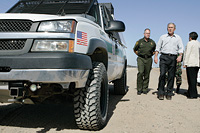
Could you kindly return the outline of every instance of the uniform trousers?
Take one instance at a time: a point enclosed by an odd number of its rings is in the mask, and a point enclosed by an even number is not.
[[[182,67],[181,69],[182,63],[180,62],[179,61],[176,65],[176,70],[175,74],[176,80],[176,85],[179,86],[182,84],[182,76],[181,78],[182,72]]]
[[[146,58],[138,57],[137,60],[138,69],[137,80],[137,90],[140,91],[146,92],[148,91],[149,79],[150,73],[152,66],[152,58],[150,57],[151,58]]]
[[[172,91],[173,92],[174,81],[176,66],[177,60],[176,62],[177,56],[175,55],[163,55],[163,53],[160,57],[160,74],[158,88],[158,95],[166,95],[171,96],[173,95]],[[168,74],[167,89],[165,90],[166,74],[167,72]]]
[[[197,86],[197,76],[199,69],[199,67],[187,67],[186,69],[188,84],[188,94],[187,92],[189,98],[190,97],[194,97],[192,98],[198,97]]]

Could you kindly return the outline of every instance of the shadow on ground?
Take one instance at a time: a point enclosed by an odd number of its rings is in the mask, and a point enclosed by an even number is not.
[[[180,89],[178,93],[175,93],[176,91],[175,87],[173,90],[173,94],[176,95],[181,95],[186,97],[187,99],[186,92],[187,94],[187,89],[180,88]],[[151,93],[154,95],[157,95],[158,91],[155,91]],[[198,96],[200,99],[200,94]]]
[[[0,106],[0,126],[10,126],[14,127],[33,128],[41,128],[36,132],[39,133],[44,133],[52,129],[56,129],[56,131],[61,131],[65,129],[78,129],[75,123],[73,109],[73,101],[68,99],[66,102],[57,104],[56,103],[50,104],[27,105],[16,104],[12,104]],[[116,110],[116,105],[120,102],[125,102],[130,100],[128,99],[123,99],[122,101],[123,96],[115,95],[113,93],[113,85],[109,85],[110,90],[109,106],[108,117],[108,121],[110,120],[114,113],[115,108]]]
[[[121,99],[125,96],[121,95],[115,95],[114,93],[114,89],[113,85],[109,85],[110,90],[110,94],[109,99],[110,100],[109,103],[108,120],[109,123],[109,121],[113,115],[114,113],[115,108],[116,110],[116,105],[120,102],[128,102],[131,100],[129,99]],[[130,86],[127,86],[127,90],[129,87]]]

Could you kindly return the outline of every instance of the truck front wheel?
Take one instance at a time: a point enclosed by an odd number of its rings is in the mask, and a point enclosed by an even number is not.
[[[121,78],[114,81],[114,93],[118,95],[125,95],[126,94],[128,90],[127,85],[127,74],[126,69],[125,67]]]
[[[108,82],[106,69],[103,63],[98,62],[94,62],[93,64],[93,68],[90,72],[87,83],[86,82],[86,87],[79,89],[76,90],[74,94],[74,110],[76,122],[77,126],[81,129],[94,130],[99,130],[103,128],[107,123],[108,102],[109,96]]]

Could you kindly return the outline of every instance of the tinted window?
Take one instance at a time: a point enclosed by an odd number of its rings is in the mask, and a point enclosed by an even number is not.
[[[88,14],[94,17],[95,18],[95,22],[100,25],[101,25],[100,17],[99,10],[99,6],[97,5],[93,5]]]

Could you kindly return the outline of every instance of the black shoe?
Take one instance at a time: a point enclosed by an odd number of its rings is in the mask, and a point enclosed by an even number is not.
[[[176,93],[179,94],[179,89],[176,89]]]
[[[197,99],[199,97],[191,97],[188,92],[184,92],[184,95],[189,99]]]
[[[187,97],[187,99],[197,99],[197,97]]]
[[[180,85],[178,85],[176,91],[177,95],[178,93],[179,95]]]
[[[194,96],[192,97],[188,95],[186,95],[188,99],[197,99],[198,97],[199,96]]]
[[[158,95],[158,99],[160,100],[164,100],[164,95]]]
[[[147,94],[149,92],[145,91],[144,90],[143,94]]]
[[[141,95],[142,93],[142,91],[138,91],[137,94],[137,95]]]
[[[189,97],[189,96],[188,92],[184,92],[183,95],[187,97]]]
[[[166,98],[167,100],[171,100],[172,98],[172,96],[167,95]]]

